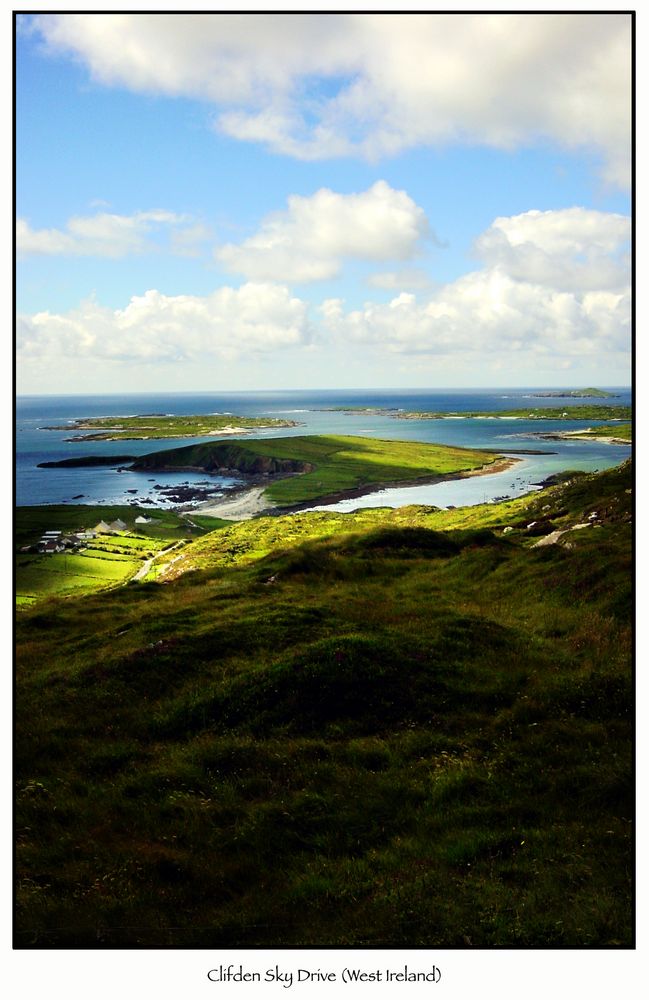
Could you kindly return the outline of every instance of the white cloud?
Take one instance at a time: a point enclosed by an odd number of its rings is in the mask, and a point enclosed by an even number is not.
[[[574,207],[556,211],[532,211],[510,218],[497,218],[489,229],[476,240],[473,251],[490,267],[499,266],[516,279],[568,290],[582,290],[624,286],[628,283],[631,230],[630,219],[626,216]]]
[[[434,298],[419,302],[414,296],[403,293],[385,305],[369,303],[362,309],[344,313],[330,308],[325,321],[330,332],[340,338],[397,353],[437,355],[454,355],[470,352],[485,359],[504,353],[525,351],[554,357],[598,355],[602,352],[627,351],[629,346],[629,295],[599,291],[582,296],[569,292],[552,291],[514,280],[496,269],[471,274],[440,290]]]
[[[595,150],[603,155],[605,180],[623,186],[629,183],[631,116],[631,19],[629,13],[500,13],[492,14],[197,14],[48,14],[36,16],[32,22],[53,52],[72,54],[86,64],[97,81],[141,91],[209,100],[217,106],[217,128],[238,139],[261,142],[278,152],[309,160],[356,153],[373,159],[422,144],[473,143],[509,149],[547,139],[569,149]]]
[[[424,211],[403,191],[394,190],[384,181],[379,181],[366,191],[358,194],[340,194],[324,188],[309,197],[293,195],[288,198],[288,210],[273,214],[264,220],[258,232],[240,244],[227,244],[217,249],[216,257],[227,270],[242,273],[251,279],[305,282],[330,278],[339,273],[342,258],[353,258],[374,261],[411,259],[420,248],[420,243],[430,232]]]
[[[452,356],[466,351],[483,358],[522,352],[562,359],[628,351],[630,346],[630,299],[628,261],[622,256],[629,237],[628,218],[576,208],[557,212],[531,212],[515,217],[497,219],[475,244],[486,266],[436,290],[433,295],[421,300],[404,291],[387,304],[367,303],[363,308],[345,313],[341,300],[327,300],[321,309],[326,327],[336,337],[383,348],[391,352]]]
[[[55,366],[70,360],[101,359],[109,361],[148,362],[196,361],[205,358],[233,359],[243,355],[266,353],[306,342],[310,335],[306,304],[290,295],[287,288],[273,285],[248,283],[237,289],[223,287],[206,297],[184,295],[169,297],[153,289],[132,298],[124,309],[112,310],[102,306],[92,299],[81,304],[79,308],[62,315],[45,312],[19,318],[17,333],[18,356],[21,363],[50,359]]]
[[[157,209],[127,216],[107,213],[69,219],[64,230],[56,229],[33,230],[26,219],[18,218],[16,224],[16,249],[19,256],[40,255],[101,256],[114,258],[143,253],[155,246],[151,238],[160,232],[180,226],[187,222],[187,217],[163,210]]]

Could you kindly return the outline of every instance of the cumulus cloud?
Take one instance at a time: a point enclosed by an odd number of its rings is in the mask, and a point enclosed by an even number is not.
[[[251,279],[305,282],[330,278],[338,274],[343,257],[374,261],[394,259],[405,260],[416,254],[422,241],[430,232],[424,211],[403,191],[394,190],[384,181],[379,181],[366,191],[358,194],[340,194],[324,188],[309,197],[293,195],[288,198],[288,210],[270,215],[263,223],[258,232],[240,244],[228,244],[216,249],[216,257],[227,270],[242,273]]]
[[[624,293],[598,292],[579,296],[574,293],[554,291],[516,281],[497,270],[473,273],[442,289],[431,299],[422,302],[404,292],[385,305],[372,303],[347,313],[334,309],[329,300],[325,314],[325,322],[330,332],[342,338],[368,345],[379,345],[393,353],[444,355],[473,352],[486,358],[493,354],[525,351],[552,356],[595,356],[604,351],[626,351],[629,345],[629,295]]]
[[[93,216],[80,216],[69,219],[64,229],[32,229],[27,220],[19,218],[16,223],[16,252],[22,257],[34,255],[101,256],[115,258],[144,253],[156,245],[151,238],[163,231],[177,231],[177,236],[182,240],[183,229],[177,228],[187,222],[187,217],[164,210],[158,209],[126,216],[108,213],[100,213]]]
[[[198,98],[212,102],[217,108],[216,127],[237,139],[264,143],[274,151],[306,159],[355,154],[374,159],[422,144],[477,143],[507,150],[547,139],[569,149],[597,150],[603,156],[606,181],[624,186],[629,182],[631,118],[631,18],[626,13],[502,13],[490,14],[234,14],[188,15],[150,14],[43,14],[31,21],[51,51],[74,55],[102,84],[126,86],[137,91]]]
[[[361,309],[345,312],[342,300],[327,300],[321,308],[324,324],[332,335],[364,345],[381,345],[390,352],[439,355],[473,352],[482,356],[524,351],[561,358],[593,356],[608,352],[627,352],[630,345],[630,297],[628,260],[623,255],[629,239],[629,220],[617,215],[576,209],[553,212],[531,212],[515,217],[497,219],[475,243],[476,251],[482,255],[485,266],[437,289],[433,295],[420,300],[405,291],[386,304],[368,303]]]
[[[207,297],[184,295],[169,297],[153,289],[133,297],[124,309],[111,310],[90,299],[66,314],[41,313],[19,317],[17,328],[18,355],[23,363],[42,358],[82,360],[88,358],[111,361],[148,362],[196,361],[205,358],[233,359],[243,355],[271,352],[304,343],[311,337],[306,303],[291,296],[287,288],[277,285],[248,283],[237,289],[223,286]]]
[[[497,218],[489,229],[475,241],[474,252],[489,266],[503,268],[512,278],[567,290],[581,290],[617,287],[628,282],[631,229],[630,219],[626,216],[574,207],[569,209],[543,212],[532,211],[508,218]]]

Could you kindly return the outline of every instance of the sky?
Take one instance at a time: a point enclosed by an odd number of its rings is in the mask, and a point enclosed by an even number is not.
[[[264,389],[626,385],[630,383],[631,91],[631,19],[629,13],[291,14],[21,14],[16,21],[16,356],[18,393],[260,390]]]

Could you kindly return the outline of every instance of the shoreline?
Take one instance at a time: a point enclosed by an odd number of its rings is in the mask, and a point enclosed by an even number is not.
[[[177,512],[184,515],[195,514],[235,521],[251,519],[260,516],[279,516],[296,513],[310,509],[315,505],[332,505],[343,500],[360,498],[385,489],[411,487],[429,485],[504,472],[515,466],[521,459],[510,457],[503,457],[474,470],[462,470],[455,473],[431,476],[414,479],[375,483],[336,492],[288,506],[280,506],[272,501],[263,499],[263,493],[269,484],[249,483],[241,487],[234,487],[227,497],[188,509],[176,508]]]

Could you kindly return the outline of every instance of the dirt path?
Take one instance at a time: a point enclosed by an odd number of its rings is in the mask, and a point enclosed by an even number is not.
[[[181,543],[179,540],[167,548],[162,550],[155,555],[146,560],[141,567],[131,579],[131,581],[138,581],[142,579],[147,575],[155,561],[161,556],[165,555],[169,552],[178,547]]]

